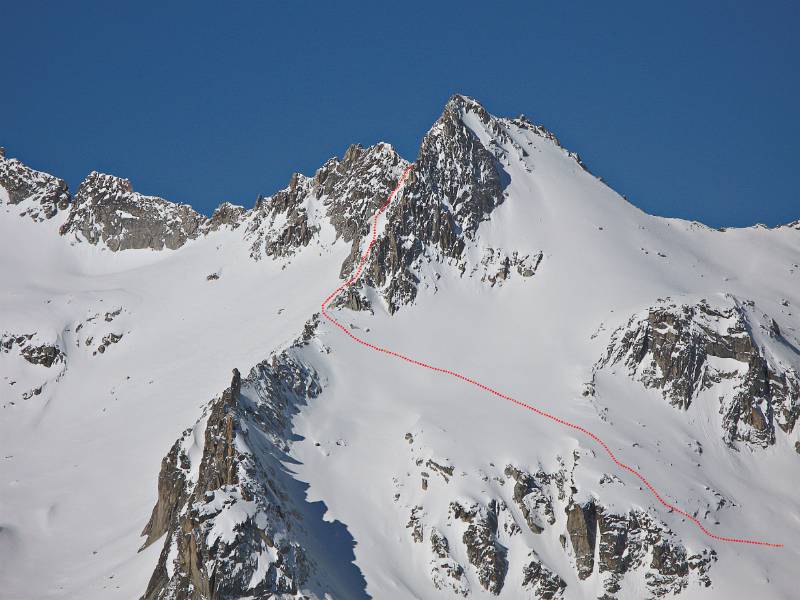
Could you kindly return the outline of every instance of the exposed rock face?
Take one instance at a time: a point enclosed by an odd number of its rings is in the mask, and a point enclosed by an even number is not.
[[[503,586],[508,568],[508,562],[506,558],[506,549],[497,542],[498,522],[498,505],[497,501],[492,501],[486,506],[477,504],[465,507],[457,503],[451,504],[451,510],[455,518],[463,521],[469,525],[463,535],[463,539],[469,562],[476,568],[478,580],[484,589],[494,594],[498,594]]]
[[[26,361],[32,364],[39,365],[49,368],[56,364],[64,364],[66,360],[63,349],[57,344],[45,343],[37,344],[37,337],[35,333],[23,334],[17,334],[5,333],[0,336],[0,352],[7,353],[11,351],[14,347],[18,348],[19,355],[23,357]]]
[[[542,564],[535,552],[532,551],[529,555],[530,562],[523,569],[523,579],[522,584],[523,588],[530,593],[533,598],[545,600],[551,600],[563,597],[564,590],[567,588],[566,583],[555,573]]]
[[[0,333],[0,355],[10,355],[11,360],[16,362],[16,372],[28,374],[20,379],[5,377],[16,393],[6,389],[0,396],[2,406],[13,406],[17,399],[28,400],[43,393],[47,387],[60,381],[67,371],[67,353],[61,337],[53,332],[18,333],[6,331]],[[35,366],[32,370],[30,364]]]
[[[22,348],[21,353],[24,358],[32,364],[39,364],[49,368],[56,362],[64,362],[64,355],[60,348],[52,345],[43,344],[38,346],[29,345]]]
[[[596,520],[595,505],[592,500],[583,505],[573,504],[567,508],[567,529],[575,556],[578,575],[581,579],[586,579],[594,570],[594,554],[596,534]]]
[[[481,501],[458,499],[449,502],[446,521],[436,520],[444,508],[428,502],[428,498],[442,498],[453,478],[470,477],[456,468],[434,469],[447,461],[428,458],[431,454],[420,430],[405,434],[416,473],[408,473],[409,483],[414,482],[419,474],[428,476],[428,485],[421,495],[416,485],[410,496],[416,499],[413,505],[403,504],[406,486],[395,476],[398,493],[393,501],[410,509],[409,535],[416,544],[428,540],[431,550],[431,580],[436,588],[466,596],[478,586],[491,593],[534,598],[563,598],[567,593],[566,573],[560,573],[539,556],[537,549],[558,534],[565,553],[570,557],[579,580],[597,581],[602,587],[602,599],[611,600],[622,592],[626,575],[633,573],[646,584],[648,597],[657,598],[679,593],[687,589],[711,585],[708,572],[717,555],[706,548],[691,556],[676,535],[653,514],[636,508],[621,512],[603,505],[600,497],[580,495],[576,481],[580,453],[575,451],[571,464],[559,457],[557,470],[548,473],[540,467],[534,474],[509,464],[501,473],[478,472],[481,482],[498,484],[503,492]],[[564,522],[556,518],[556,509],[566,515],[565,530],[554,531],[552,527],[563,527]],[[518,556],[519,549],[527,547],[527,556]],[[431,486],[439,487],[434,495],[428,496]],[[514,568],[522,571],[509,576]],[[463,481],[457,487],[462,488],[468,483]]]
[[[293,175],[287,188],[267,198],[259,198],[247,224],[247,238],[252,240],[251,255],[257,259],[267,256],[275,258],[290,256],[309,244],[325,225],[332,225],[333,237],[324,241],[331,242],[340,237],[345,241],[357,243],[369,230],[369,218],[386,199],[397,183],[407,163],[387,144],[378,144],[366,149],[356,145],[350,147],[341,160],[334,158],[327,161],[312,178],[299,174]]]
[[[467,242],[473,239],[479,225],[504,198],[503,191],[508,179],[498,161],[464,122],[465,115],[471,114],[491,127],[493,119],[478,103],[462,96],[454,96],[447,104],[443,114],[424,138],[414,167],[401,193],[388,210],[387,227],[373,248],[366,272],[367,284],[381,290],[391,313],[415,298],[418,279],[414,269],[425,253],[442,260],[459,260]]]
[[[627,572],[645,568],[645,580],[651,593],[657,597],[678,593],[688,587],[690,574],[703,586],[711,585],[707,573],[710,563],[716,558],[713,551],[705,550],[694,556],[688,558],[686,550],[675,538],[673,533],[662,523],[648,514],[637,509],[632,510],[625,514],[617,514],[591,500],[582,504],[572,503],[567,508],[567,530],[575,554],[576,568],[579,578],[586,579],[597,569],[608,598],[620,591],[622,579]]]
[[[432,556],[431,565],[431,577],[434,587],[438,590],[451,590],[457,594],[466,597],[470,592],[470,586],[463,567],[451,557],[448,539],[434,527],[430,534],[430,540]]]
[[[178,205],[156,197],[142,195],[134,191],[129,181],[118,177],[92,172],[80,185],[67,220],[60,229],[61,235],[72,235],[93,244],[104,243],[112,251],[148,248],[158,250],[165,248],[177,249],[200,233],[199,228],[207,220],[188,205]]]
[[[27,216],[36,221],[41,221],[52,218],[60,210],[64,210],[69,207],[71,199],[66,182],[51,175],[31,169],[15,159],[10,159],[0,156],[0,204],[7,203],[16,206],[21,215]]]
[[[227,202],[225,202],[216,208],[210,219],[204,222],[202,226],[202,232],[215,231],[226,227],[230,229],[237,229],[242,223],[245,217],[247,211],[243,207]]]
[[[297,403],[320,393],[316,376],[284,354],[254,368],[244,383],[236,370],[229,389],[209,406],[205,415],[193,428],[186,430],[164,459],[158,485],[158,501],[144,531],[146,547],[166,533],[162,552],[145,594],[146,599],[194,599],[261,597],[294,597],[311,576],[311,562],[296,534],[299,518],[276,474],[280,469],[275,455],[280,455],[288,429],[288,421]]]
[[[259,197],[253,210],[253,215],[246,232],[253,240],[251,248],[251,256],[257,260],[264,255],[275,258],[290,255],[309,243],[313,235],[319,231],[319,226],[309,223],[309,217],[304,202],[313,187],[312,179],[300,174],[296,173],[292,176],[288,187],[269,198]]]
[[[547,525],[555,525],[555,518],[551,499],[534,476],[517,469],[510,465],[505,468],[505,475],[514,479],[515,483],[513,493],[513,499],[519,508],[529,527],[535,533],[541,533]],[[536,474],[545,484],[549,482],[549,478],[545,473]]]
[[[162,460],[158,483],[158,501],[154,507],[149,521],[141,534],[147,537],[142,547],[145,548],[163,536],[176,521],[178,512],[186,504],[187,480],[190,476],[191,463],[187,451],[187,442],[193,433],[193,428],[188,428],[173,445],[169,452]]]
[[[720,412],[723,416],[723,440],[733,448],[738,441],[763,448],[775,442],[775,424],[787,433],[792,431],[800,413],[800,378],[793,367],[767,355],[756,339],[754,332],[760,325],[752,322],[744,306],[732,297],[712,303],[704,300],[691,304],[662,304],[634,316],[613,334],[606,356],[597,363],[595,370],[618,364],[626,366],[631,376],[647,387],[660,389],[665,399],[677,408],[686,409],[705,391],[724,381],[731,381],[734,392],[720,394]],[[765,330],[772,338],[780,338],[780,331],[769,318]],[[780,343],[789,345],[788,341],[780,339]]]
[[[369,233],[373,214],[385,203],[389,195],[397,184],[400,176],[408,163],[400,157],[389,144],[381,143],[365,149],[357,144],[350,146],[341,161],[334,159],[328,161],[315,175],[321,193],[324,197],[328,217],[340,237],[346,242],[351,242]]]

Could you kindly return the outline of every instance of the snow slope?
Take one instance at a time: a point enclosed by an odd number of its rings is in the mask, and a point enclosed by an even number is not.
[[[472,136],[493,154],[504,176],[503,199],[478,226],[458,262],[429,247],[417,267],[419,282],[413,303],[391,312],[379,290],[363,288],[373,311],[338,308],[335,317],[372,343],[466,375],[597,433],[623,461],[640,470],[668,501],[699,517],[712,532],[785,544],[777,550],[709,540],[688,520],[665,511],[631,474],[620,472],[593,441],[466,384],[365,349],[323,321],[313,343],[289,352],[320,375],[321,391],[293,417],[286,469],[306,489],[308,503],[322,502],[326,520],[341,522],[352,539],[355,564],[363,576],[363,595],[382,598],[490,597],[537,597],[522,581],[531,550],[564,581],[564,598],[596,598],[608,592],[597,566],[581,579],[568,529],[568,506],[592,499],[607,511],[642,511],[663,523],[689,554],[715,551],[707,587],[692,573],[680,598],[793,598],[800,502],[791,474],[797,467],[797,430],[781,431],[766,449],[723,442],[716,390],[698,395],[687,410],[678,410],[619,367],[596,369],[616,329],[665,298],[678,303],[748,301],[758,345],[787,367],[800,368],[797,307],[800,303],[800,233],[796,227],[714,230],[697,223],[649,216],[634,207],[592,175],[550,135],[517,120],[484,119],[472,101],[458,97],[453,109]],[[244,370],[289,347],[325,297],[341,283],[340,270],[352,249],[334,230],[318,203],[306,206],[320,232],[290,257],[253,259],[245,228],[212,230],[175,250],[112,250],[59,235],[64,213],[39,223],[20,217],[14,204],[0,208],[0,333],[27,334],[63,349],[65,363],[48,368],[25,361],[13,352],[0,354],[0,486],[0,582],[6,598],[135,598],[144,594],[161,544],[140,551],[142,530],[154,505],[159,464],[173,441],[199,418],[207,401],[225,389],[233,366]],[[496,594],[485,588],[463,540],[468,522],[453,516],[453,505],[489,507],[500,504],[496,540],[508,557],[504,583]],[[554,503],[553,522],[534,534],[514,500],[508,465],[528,472],[571,473],[573,491]],[[464,569],[457,586],[437,588],[431,537],[434,529],[448,536],[451,560]],[[531,278],[513,274],[495,284],[481,275],[498,266],[489,258],[499,249],[503,256],[543,256]],[[646,578],[646,565],[620,574],[621,588],[613,597],[639,598],[657,595]],[[779,339],[760,334],[774,319],[780,327]],[[123,336],[98,353],[98,343],[110,333]],[[382,219],[382,236],[392,221],[391,209]],[[22,400],[21,393],[41,386],[41,393]],[[435,472],[429,461],[453,472]]]

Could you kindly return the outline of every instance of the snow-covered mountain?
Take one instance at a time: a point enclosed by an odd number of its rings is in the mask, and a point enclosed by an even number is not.
[[[472,99],[455,95],[424,138],[412,165],[387,144],[353,146],[310,176],[294,174],[286,188],[245,208],[224,203],[209,219],[186,206],[136,193],[127,179],[92,172],[72,195],[64,181],[0,155],[0,596],[11,599],[458,598],[794,598],[800,499],[794,478],[800,459],[800,317],[800,224],[723,230],[642,213],[598,179],[548,131],[524,118],[497,118]],[[595,434],[676,510],[667,509],[633,472],[619,467],[594,439],[462,380],[357,343],[321,315],[320,304],[354,272],[367,249],[362,276],[332,299],[330,313],[357,339],[471,379]],[[395,189],[370,248],[372,218]]]

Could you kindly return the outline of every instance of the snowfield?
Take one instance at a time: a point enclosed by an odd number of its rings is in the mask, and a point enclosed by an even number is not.
[[[773,443],[744,442],[755,416],[739,412],[737,434],[726,442],[723,410],[745,384],[750,363],[707,351],[698,385],[686,409],[673,405],[658,381],[674,376],[625,346],[620,362],[602,361],[612,344],[658,307],[708,304],[716,315],[690,325],[710,339],[753,339],[752,348],[789,389],[785,402],[773,394],[759,405],[765,418],[781,425],[779,407],[800,403],[790,379],[800,368],[800,229],[796,226],[716,230],[697,223],[646,215],[600,181],[544,131],[510,119],[483,118],[470,99],[456,97],[455,112],[468,135],[496,158],[504,198],[479,223],[456,261],[430,244],[413,267],[418,279],[414,301],[390,310],[380,285],[361,287],[371,310],[331,309],[337,320],[370,343],[458,372],[595,433],[626,463],[642,472],[667,501],[694,515],[714,534],[785,544],[781,549],[722,542],[707,537],[689,520],[665,510],[634,476],[616,468],[602,448],[584,436],[453,378],[399,361],[355,343],[323,319],[306,345],[294,344],[327,295],[350,273],[342,268],[354,247],[331,223],[329,194],[303,199],[309,237],[292,228],[291,213],[258,222],[265,239],[308,239],[283,256],[253,257],[255,212],[243,213],[240,227],[224,226],[189,239],[179,249],[112,249],[59,230],[69,216],[65,210],[44,221],[28,218],[0,184],[0,335],[11,344],[0,351],[0,597],[11,599],[143,597],[162,550],[162,540],[143,549],[142,531],[156,503],[162,460],[183,431],[202,421],[185,444],[197,483],[208,403],[230,385],[233,367],[243,372],[284,351],[318,377],[320,392],[295,407],[282,458],[269,463],[296,505],[312,564],[324,573],[295,593],[342,598],[548,598],[525,574],[532,556],[565,584],[549,598],[794,598],[800,529],[798,426],[755,431]],[[655,541],[646,542],[641,565],[618,569],[618,591],[609,591],[599,532],[588,556],[581,557],[570,509],[599,506],[597,514],[643,514],[688,556],[713,554],[704,583],[700,570],[676,571],[663,591],[653,584]],[[236,540],[235,526],[258,512],[252,500],[240,500],[215,525],[209,541]],[[547,474],[539,491],[517,501],[514,470]],[[24,347],[59,349],[50,367],[24,358]],[[251,582],[253,589],[280,557],[264,552]],[[395,214],[390,209],[380,220],[379,238],[387,236]],[[680,322],[651,327],[667,337],[685,325]],[[207,506],[212,515],[224,510],[221,491]],[[354,248],[366,249],[368,229],[362,226]],[[178,552],[172,547],[166,564],[171,579]],[[447,551],[436,554],[439,535],[449,539]],[[455,191],[442,210],[458,211]],[[395,182],[404,163],[387,170]],[[266,453],[251,442],[241,452]],[[487,534],[488,544],[462,541]],[[422,234],[401,239],[410,249]],[[747,327],[734,329],[739,313]],[[592,562],[582,577],[580,562]]]

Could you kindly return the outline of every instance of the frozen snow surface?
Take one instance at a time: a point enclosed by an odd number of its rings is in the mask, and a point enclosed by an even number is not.
[[[695,516],[711,533],[784,545],[771,547],[714,540],[681,515],[666,510],[631,473],[620,471],[592,439],[446,375],[417,367],[362,346],[319,317],[320,302],[350,274],[370,238],[371,219],[409,164],[386,143],[366,149],[356,146],[248,210],[225,204],[209,219],[184,207],[133,192],[128,181],[93,173],[73,198],[59,180],[0,156],[0,597],[11,599],[80,598],[618,598],[796,598],[800,503],[796,479],[800,453],[800,225],[722,230],[644,214],[594,176],[547,131],[525,119],[496,118],[468,97],[454,96],[423,142],[410,173],[385,213],[362,279],[334,302],[333,315],[363,340],[474,379],[593,432],[623,461],[641,472],[667,501]]]

